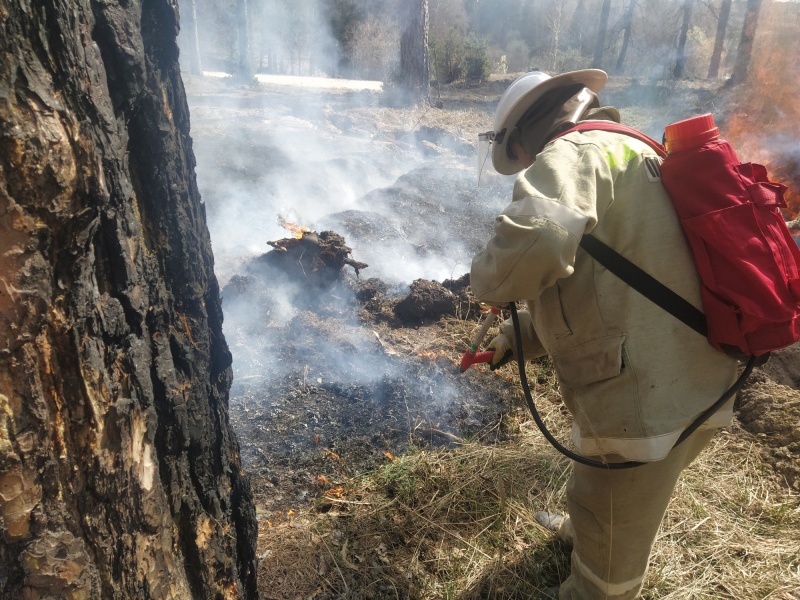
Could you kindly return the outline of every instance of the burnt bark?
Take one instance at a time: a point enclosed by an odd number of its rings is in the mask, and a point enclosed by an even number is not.
[[[255,519],[248,478],[241,472],[237,442],[229,425],[227,407],[232,360],[222,333],[222,312],[205,216],[195,180],[188,110],[178,66],[176,0],[0,0],[0,247],[0,535],[0,596],[7,598],[256,598]]]
[[[708,76],[709,79],[715,79],[718,77],[725,36],[730,15],[732,0],[722,0],[717,25],[715,43],[710,61]]]

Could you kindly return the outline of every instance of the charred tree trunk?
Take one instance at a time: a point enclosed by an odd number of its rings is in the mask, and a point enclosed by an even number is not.
[[[719,74],[719,69],[721,62],[721,58],[724,45],[724,41],[732,3],[732,0],[722,0],[718,21],[714,47],[712,53],[708,74],[708,79],[716,79]]]
[[[592,64],[593,68],[602,68],[604,51],[605,51],[605,42],[607,33],[610,10],[611,0],[603,0],[595,45],[594,56]]]
[[[686,60],[686,45],[693,7],[694,0],[684,0],[682,11],[683,18],[678,43],[677,50],[676,63],[673,72],[673,76],[677,79],[683,78]]]
[[[227,410],[231,357],[222,334],[222,312],[204,210],[196,185],[187,106],[178,66],[176,0],[129,0],[123,3],[95,0],[0,0],[0,337],[0,596],[7,598],[256,598],[255,519],[248,479],[241,472],[237,443],[229,426]]]
[[[737,57],[732,76],[727,84],[734,84],[743,82],[747,79],[752,52],[762,1],[763,0],[747,0],[746,10],[742,32],[737,53]]]
[[[402,4],[402,30],[400,44],[400,66],[399,85],[410,101],[416,101],[428,98],[430,90],[430,71],[428,41],[428,0],[405,0]]]
[[[615,74],[622,74],[624,70],[624,65],[627,51],[630,42],[632,31],[633,18],[637,4],[637,0],[630,0],[624,19],[623,25],[624,33],[620,51],[615,68]]]

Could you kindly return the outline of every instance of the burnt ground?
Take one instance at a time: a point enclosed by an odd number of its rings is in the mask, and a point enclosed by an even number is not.
[[[475,187],[473,136],[489,125],[491,111],[504,84],[446,90],[443,108],[389,108],[375,93],[320,93],[272,88],[236,88],[217,83],[188,81],[199,185],[205,201],[223,297],[226,336],[234,357],[234,382],[230,399],[230,417],[239,438],[243,462],[251,477],[262,517],[270,518],[313,501],[321,491],[370,470],[412,447],[443,446],[467,437],[491,443],[509,436],[508,417],[518,399],[506,380],[480,366],[459,374],[458,362],[479,319],[479,309],[470,300],[465,278],[470,258],[491,235],[492,218],[510,199],[510,180],[485,174],[480,188]],[[754,376],[737,403],[740,425],[734,432],[757,438],[764,455],[790,487],[799,488],[800,346],[780,352]],[[703,110],[715,99],[710,89],[664,90],[623,81],[608,90],[628,121],[652,134],[660,120]]]
[[[238,307],[271,306],[275,301],[270,283],[287,277],[294,282],[296,293],[290,298],[297,313],[281,326],[269,326],[267,321],[255,317],[243,331],[228,334],[229,341],[245,343],[241,338],[275,340],[254,353],[251,374],[237,380],[231,394],[231,419],[239,435],[243,461],[252,476],[255,493],[268,513],[297,507],[314,498],[315,493],[373,469],[409,448],[448,445],[467,437],[492,442],[507,438],[505,419],[512,406],[513,394],[503,380],[481,368],[460,374],[454,344],[465,347],[466,340],[454,339],[440,319],[479,315],[479,307],[470,301],[465,278],[441,282],[416,280],[405,295],[393,294],[381,280],[355,278],[353,267],[335,268],[346,260],[350,251],[339,235],[328,231],[279,241],[276,249],[246,265],[246,275],[235,276],[223,290],[224,300],[234,312]]]

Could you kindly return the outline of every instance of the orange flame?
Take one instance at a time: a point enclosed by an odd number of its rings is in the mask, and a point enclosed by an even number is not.
[[[325,491],[324,496],[331,498],[340,498],[345,495],[345,491],[343,487],[338,487],[336,488],[332,488]]]
[[[295,238],[298,239],[302,238],[304,233],[307,233],[311,231],[310,229],[304,226],[295,224],[288,221],[282,217],[279,217],[279,223],[283,228],[292,233]]]
[[[747,82],[739,85],[741,89],[731,100],[728,110],[730,115],[724,128],[724,135],[732,144],[743,161],[761,162],[767,167],[771,178],[790,187],[785,196],[788,210],[784,217],[796,218],[800,212],[800,105],[797,92],[800,88],[800,73],[796,66],[796,57],[800,51],[800,42],[796,30],[797,15],[795,3],[765,3],[762,8]]]
[[[333,459],[338,461],[341,460],[340,456],[336,453],[327,448],[323,448],[324,452]]]
[[[331,485],[331,483],[325,475],[319,475],[314,478],[316,482],[322,485]]]
[[[432,362],[436,362],[439,358],[443,357],[447,359],[454,364],[458,365],[461,362],[458,360],[453,358],[446,350],[441,349],[437,351],[421,350],[416,353],[419,357],[423,358]]]

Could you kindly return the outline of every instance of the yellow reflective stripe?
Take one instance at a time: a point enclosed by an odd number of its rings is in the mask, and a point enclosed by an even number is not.
[[[639,155],[649,151],[652,153],[652,149],[645,143],[633,138],[630,138],[613,146],[607,147],[605,150],[607,160],[610,168],[615,169],[620,167]]]

